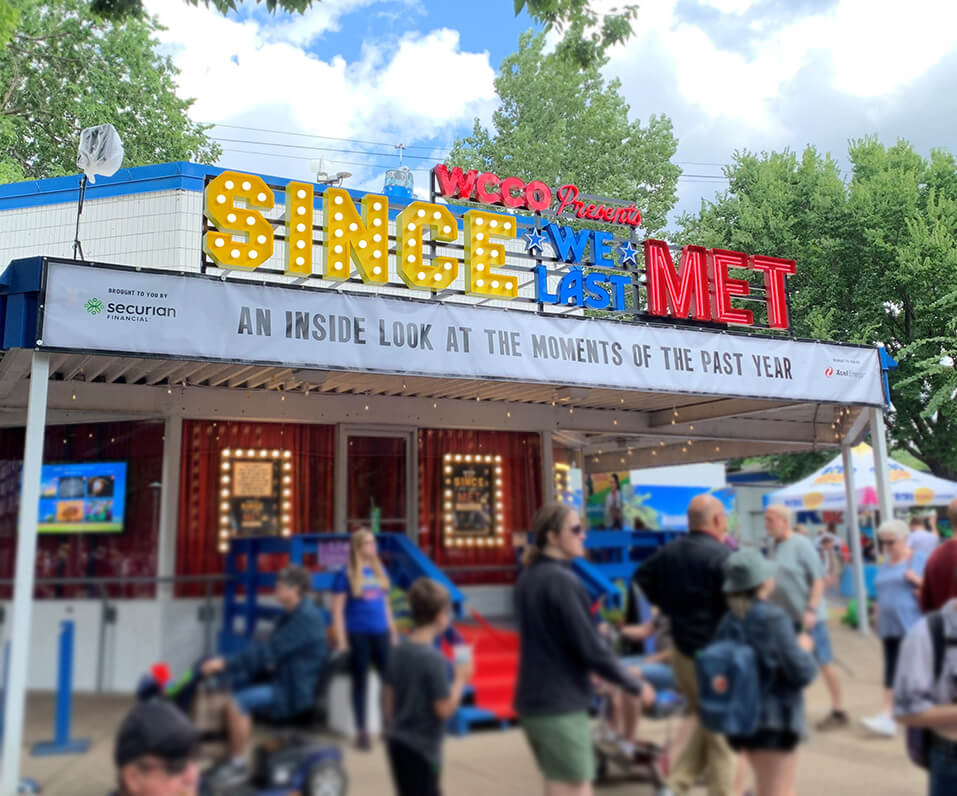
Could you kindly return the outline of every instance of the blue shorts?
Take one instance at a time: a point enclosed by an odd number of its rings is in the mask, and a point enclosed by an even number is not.
[[[643,679],[649,683],[656,691],[678,691],[673,669],[670,664],[663,662],[644,663],[644,656],[634,656],[619,659],[620,666],[627,668],[636,666],[641,669]]]
[[[259,709],[271,705],[275,700],[276,690],[273,684],[266,683],[255,685],[240,689],[233,694],[233,700],[239,710],[245,715],[249,715]]]
[[[813,641],[814,645],[813,654],[819,665],[825,665],[831,663],[834,659],[828,628],[826,622],[818,620],[809,634]]]

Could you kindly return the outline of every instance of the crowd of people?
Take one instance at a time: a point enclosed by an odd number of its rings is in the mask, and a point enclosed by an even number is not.
[[[817,549],[784,505],[770,505],[763,515],[769,543],[765,556],[757,548],[730,549],[724,504],[709,495],[699,495],[688,506],[689,531],[663,547],[636,569],[632,589],[657,610],[650,620],[630,611],[619,633],[624,640],[639,644],[654,636],[669,638],[650,655],[618,657],[571,562],[584,555],[585,530],[576,511],[563,504],[545,505],[536,515],[514,596],[521,648],[514,707],[549,796],[589,796],[596,771],[591,713],[596,686],[616,696],[617,726],[627,751],[643,709],[653,702],[656,690],[678,689],[688,712],[672,748],[674,756],[662,794],[687,794],[703,780],[710,796],[794,796],[799,745],[808,736],[803,691],[820,671],[830,698],[830,710],[814,726],[823,733],[849,726],[827,626],[826,590],[840,559],[828,563],[839,538],[823,533]],[[455,713],[474,670],[470,657],[450,665],[436,644],[447,632],[453,615],[449,594],[440,584],[422,577],[408,591],[412,629],[401,640],[390,608],[390,586],[372,533],[360,530],[352,536],[348,566],[335,578],[331,615],[333,647],[349,652],[353,711],[359,750],[372,747],[367,726],[368,672],[374,666],[383,682],[382,704],[386,752],[398,796],[434,796],[441,792],[442,740],[447,719]],[[942,542],[928,527],[891,519],[880,524],[875,537],[885,555],[876,575],[876,629],[883,651],[884,673],[880,712],[861,721],[875,735],[893,736],[905,724],[912,756],[929,770],[929,796],[957,793],[957,538]],[[214,772],[220,786],[246,778],[253,714],[285,719],[311,709],[329,652],[323,615],[309,596],[310,572],[291,565],[277,575],[276,599],[283,612],[271,634],[235,655],[205,660],[203,675],[227,677],[230,693],[222,708],[230,757]],[[158,796],[196,793],[198,732],[176,708],[162,701],[138,704],[121,726],[114,749],[120,796]],[[957,500],[949,508],[951,524],[957,528]]]

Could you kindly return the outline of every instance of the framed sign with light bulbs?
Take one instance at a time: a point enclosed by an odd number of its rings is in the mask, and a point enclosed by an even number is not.
[[[227,552],[230,538],[237,536],[291,535],[292,523],[293,467],[291,451],[275,449],[224,449],[221,454],[219,486],[219,538],[218,545],[220,552]]]
[[[444,542],[447,547],[495,547],[504,545],[504,514],[502,457],[498,455],[480,454],[446,453],[443,458],[443,476]]]

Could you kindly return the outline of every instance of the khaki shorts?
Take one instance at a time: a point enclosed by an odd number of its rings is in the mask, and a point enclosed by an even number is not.
[[[520,723],[539,767],[547,781],[572,784],[592,782],[595,776],[595,763],[590,719],[585,711],[543,716],[524,716],[520,718]]]

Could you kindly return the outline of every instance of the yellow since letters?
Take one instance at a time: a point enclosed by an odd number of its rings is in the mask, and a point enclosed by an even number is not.
[[[351,263],[355,264],[363,282],[385,284],[388,280],[388,201],[384,196],[368,194],[362,200],[362,218],[347,190],[336,187],[327,187],[323,195],[324,224],[325,232],[325,259],[324,274],[326,278],[338,280],[348,279],[351,273]]]
[[[464,213],[464,239],[466,293],[505,299],[517,297],[518,292],[517,279],[513,276],[500,274],[494,270],[494,266],[505,265],[505,250],[502,244],[492,242],[492,238],[516,238],[516,223],[514,217],[485,212],[472,209]]]
[[[423,233],[428,228],[433,241],[454,241],[457,237],[457,223],[450,211],[445,206],[419,201],[407,206],[397,218],[396,227],[398,274],[409,288],[439,290],[448,287],[459,274],[459,261],[453,257],[438,256],[433,258],[430,264],[426,265],[423,256]]]
[[[274,207],[274,194],[260,177],[229,171],[222,173],[210,182],[205,192],[204,212],[215,228],[206,232],[203,239],[204,251],[219,267],[233,269],[255,269],[273,255],[274,237],[272,226],[256,208],[267,210]],[[245,207],[237,207],[236,200],[245,200]]]
[[[305,183],[291,182],[286,186],[285,197],[286,238],[286,273],[307,276],[313,273],[313,225],[314,191],[313,185]]]

